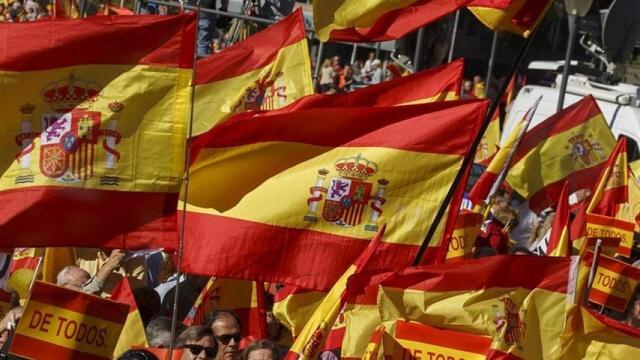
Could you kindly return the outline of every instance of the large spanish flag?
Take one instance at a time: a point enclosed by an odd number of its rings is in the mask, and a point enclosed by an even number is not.
[[[199,60],[196,65],[195,89],[195,101],[193,135],[202,134],[235,113],[264,109],[268,110],[280,108],[304,96],[314,93],[311,71],[311,66],[302,10],[298,10],[274,25],[218,53]]]
[[[573,189],[590,189],[601,171],[604,163],[615,146],[615,140],[594,98],[590,96],[557,113],[528,131],[525,135],[513,159],[512,166],[507,176],[507,181],[511,187],[529,201],[529,206],[535,213],[555,204],[559,197],[565,182],[569,182]]]
[[[374,42],[397,39],[423,26],[436,21],[442,17],[468,5],[488,6],[502,8],[508,7],[512,0],[399,0],[392,1],[377,0],[314,0],[313,4],[315,28],[321,41]]]
[[[525,37],[529,37],[554,2],[551,0],[515,0],[506,8],[476,7],[469,7],[470,10],[481,22],[494,31],[507,31]]]
[[[364,248],[381,223],[388,222],[389,230],[382,247],[394,256],[380,257],[379,265],[384,268],[404,267],[412,262],[437,211],[440,207],[478,130],[487,105],[486,101],[473,100],[392,107],[338,108],[314,109],[281,114],[264,114],[250,118],[233,118],[194,140],[194,149],[202,149],[191,169],[185,229],[184,270],[190,273],[288,283],[309,289],[328,290]],[[436,238],[433,249],[440,244]]]
[[[4,120],[0,135],[2,172],[0,176],[0,229],[3,246],[69,246],[139,248],[158,247],[173,248],[177,242],[175,212],[183,171],[193,49],[195,15],[180,16],[92,17],[76,20],[63,20],[0,25],[3,43],[0,49],[0,115]]]
[[[401,272],[392,273],[355,275],[350,280],[348,286],[354,289],[359,289],[365,299],[370,297],[373,288],[381,322],[403,319],[449,330],[473,333],[493,337],[492,351],[496,353],[509,354],[526,359],[537,359],[550,358],[560,350],[560,338],[565,327],[565,307],[569,300],[568,291],[570,276],[576,272],[569,258],[526,256],[495,256],[489,258],[470,260],[462,264],[446,264],[428,267],[406,269]],[[347,357],[362,356],[353,349],[363,351],[372,332],[378,324],[371,318],[368,329],[357,326],[350,330],[352,314],[345,313],[347,324],[345,342]],[[357,336],[351,331],[356,331],[362,341],[352,341]],[[366,322],[363,316],[361,322]]]

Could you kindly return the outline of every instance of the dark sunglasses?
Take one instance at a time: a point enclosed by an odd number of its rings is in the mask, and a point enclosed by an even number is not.
[[[211,357],[215,356],[217,351],[214,347],[206,347],[201,345],[193,344],[187,344],[189,345],[184,345],[184,348],[188,349],[192,355],[197,355],[201,353],[204,350],[207,357]]]
[[[242,338],[242,336],[239,332],[234,334],[226,334],[218,336],[215,336],[217,340],[221,342],[222,344],[226,345],[233,339],[237,343],[239,343]]]

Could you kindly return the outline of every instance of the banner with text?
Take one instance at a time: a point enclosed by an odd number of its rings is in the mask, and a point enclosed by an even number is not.
[[[589,295],[589,301],[620,312],[624,312],[640,280],[640,270],[632,266],[625,263],[609,257],[602,255],[598,257],[598,266],[591,291]],[[589,251],[585,257],[585,262],[591,266],[593,259],[593,253]]]
[[[617,251],[618,254],[626,257],[630,257],[633,243],[633,239],[635,224],[633,223],[610,217],[588,213],[586,216],[587,222],[587,238],[620,238],[621,240],[620,245]]]

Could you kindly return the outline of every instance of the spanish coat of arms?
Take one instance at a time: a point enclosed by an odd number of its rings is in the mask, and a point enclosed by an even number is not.
[[[382,211],[381,207],[387,201],[383,196],[389,181],[385,179],[379,179],[375,195],[372,193],[374,185],[366,180],[378,172],[378,165],[364,158],[359,154],[354,157],[340,159],[333,164],[338,176],[332,176],[326,185],[326,179],[330,172],[325,169],[320,169],[314,186],[309,189],[312,197],[307,200],[308,212],[304,217],[304,221],[311,222],[318,222],[318,217],[317,213],[319,204],[324,200],[322,211],[322,220],[343,227],[353,227],[361,224],[368,207],[373,210],[368,222],[363,228],[368,231],[378,231],[377,223]],[[326,193],[326,200],[322,195]]]
[[[503,303],[504,311],[500,311],[498,305],[493,305],[492,307],[495,315],[493,321],[497,331],[500,335],[501,340],[503,340],[506,345],[511,346],[515,345],[520,350],[524,349],[522,345],[526,332],[526,310],[522,310],[522,318],[515,301],[510,295],[506,295],[499,298],[498,300]]]
[[[42,89],[42,100],[49,105],[50,111],[42,112],[40,116],[41,132],[33,131],[33,119],[36,109],[35,105],[28,103],[20,107],[22,132],[14,139],[21,149],[16,158],[22,168],[15,180],[16,184],[34,183],[35,178],[31,168],[31,156],[35,146],[35,141],[38,137],[40,141],[39,162],[39,172],[46,177],[65,182],[79,182],[93,177],[95,172],[95,164],[98,159],[100,147],[104,150],[104,159],[105,173],[100,179],[100,185],[117,186],[120,180],[115,175],[116,164],[121,154],[115,149],[121,140],[121,135],[116,129],[120,114],[124,109],[124,105],[118,102],[113,102],[108,105],[112,115],[106,128],[101,128],[102,112],[89,110],[88,106],[97,101],[102,87],[94,81],[76,79],[72,73],[67,79],[52,82]]]
[[[279,108],[286,104],[287,96],[286,92],[287,88],[284,81],[282,72],[278,72],[272,80],[269,72],[263,77],[255,82],[252,86],[246,89],[244,96],[240,99],[233,109],[234,113],[259,110],[271,110]]]

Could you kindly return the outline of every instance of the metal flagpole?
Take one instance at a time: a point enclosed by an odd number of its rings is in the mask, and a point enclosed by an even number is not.
[[[537,27],[532,34],[524,40],[519,51],[508,72],[507,77],[502,81],[500,89],[496,96],[491,102],[488,111],[469,151],[465,156],[457,174],[428,230],[413,263],[414,266],[419,265],[438,226],[443,217],[457,187],[464,176],[466,170],[475,157],[476,151],[489,124],[492,118],[492,115],[499,105],[502,95],[505,93],[511,78],[521,63],[532,42],[532,40],[537,32]]]
[[[193,131],[195,88],[194,84],[195,80],[197,57],[197,45],[198,38],[196,29],[194,40],[194,50],[193,55],[191,83],[190,106],[189,120],[187,136],[185,145],[186,149],[184,159],[184,175],[183,179],[184,187],[184,192],[182,209],[181,225],[179,237],[178,252],[178,260],[175,286],[173,310],[172,319],[171,336],[169,347],[170,356],[168,360],[173,360],[173,350],[175,345],[176,329],[178,313],[180,287],[180,279],[182,275],[181,269],[182,265],[186,222],[186,212],[189,189],[189,165],[191,157],[190,154],[190,144]],[[198,0],[196,7],[196,19],[195,24],[197,24],[200,16],[200,1]]]
[[[324,43],[320,41],[316,57],[316,61],[314,73],[314,81],[318,78],[321,66],[322,56],[323,58],[324,47]]]
[[[594,280],[598,265],[598,262],[601,251],[602,239],[597,239],[593,257],[592,265],[590,271],[586,290],[584,296],[583,303],[587,303],[589,294],[593,285]]]
[[[448,58],[448,62],[452,62],[453,58],[456,40],[459,21],[460,15],[460,10],[457,10],[455,14],[455,18],[454,22],[452,35]]]
[[[358,47],[357,43],[354,43],[353,46],[352,52],[350,60],[350,65],[352,65],[355,63],[357,55],[357,51]]]
[[[576,38],[576,29],[577,15],[573,14],[568,14],[569,36],[568,44],[565,55],[565,60],[563,72],[563,75],[559,92],[559,95],[557,107],[557,112],[559,112],[563,109],[564,105],[565,97],[569,74],[571,59]]]
[[[485,93],[488,94],[489,89],[494,70],[495,64],[495,56],[497,44],[498,36],[498,31],[494,31],[493,34],[489,62],[488,66],[488,70],[485,82]]]
[[[421,66],[422,52],[422,45],[424,37],[424,31],[425,31],[424,27],[423,27],[418,30],[418,32],[416,41],[416,45],[413,62],[414,72],[418,72],[419,71]]]

